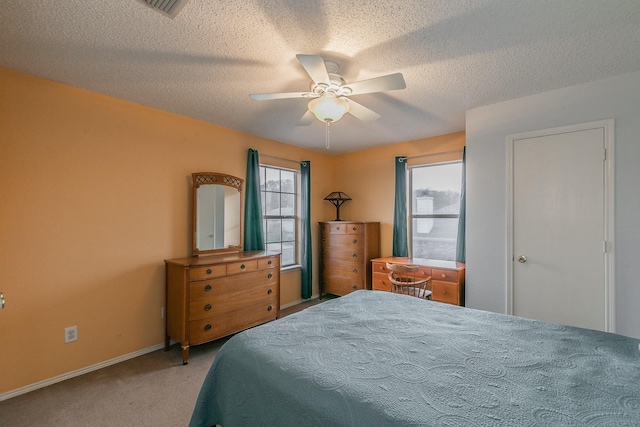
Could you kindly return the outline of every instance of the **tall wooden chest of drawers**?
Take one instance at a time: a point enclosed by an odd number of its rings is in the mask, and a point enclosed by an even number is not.
[[[372,289],[377,290],[391,291],[391,284],[388,278],[389,271],[386,267],[386,263],[409,264],[421,266],[416,277],[422,279],[431,276],[431,280],[432,300],[457,305],[464,305],[465,264],[456,262],[404,257],[387,257],[372,260]]]
[[[320,297],[325,293],[336,295],[344,295],[359,289],[371,289],[370,260],[379,256],[380,236],[379,230],[380,226],[379,222],[332,221],[319,223],[320,237],[320,266],[319,285]]]
[[[182,345],[183,364],[187,364],[190,345],[202,344],[278,318],[280,314],[280,254],[270,255],[259,251],[166,260],[166,328],[165,349],[169,348],[170,338],[178,342]]]

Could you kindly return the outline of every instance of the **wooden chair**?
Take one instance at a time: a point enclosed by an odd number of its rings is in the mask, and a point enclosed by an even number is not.
[[[430,299],[432,292],[429,288],[430,286],[431,276],[424,279],[417,279],[415,274],[419,271],[419,266],[415,265],[395,264],[387,263],[386,266],[389,271],[389,275],[388,275],[392,288],[392,292],[408,295],[425,299]]]

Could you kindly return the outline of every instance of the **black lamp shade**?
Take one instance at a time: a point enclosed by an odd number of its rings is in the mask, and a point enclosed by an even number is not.
[[[339,191],[333,192],[323,199],[332,203],[336,208],[336,217],[335,221],[341,221],[339,211],[341,205],[348,200],[352,200],[346,193]]]

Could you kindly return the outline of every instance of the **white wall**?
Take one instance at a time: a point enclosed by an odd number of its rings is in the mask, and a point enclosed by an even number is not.
[[[640,241],[640,71],[603,80],[556,90],[474,109],[467,111],[466,122],[467,152],[466,306],[502,313],[506,313],[506,165],[506,135],[611,118],[615,119],[615,312],[616,333],[640,338]]]

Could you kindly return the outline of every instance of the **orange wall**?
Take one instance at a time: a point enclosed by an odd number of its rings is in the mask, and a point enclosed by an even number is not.
[[[2,370],[1,393],[163,343],[164,327],[161,311],[164,301],[164,259],[188,256],[191,252],[190,229],[190,174],[195,171],[215,171],[244,177],[249,146],[262,153],[313,162],[312,198],[319,201],[332,187],[333,157],[256,137],[8,70],[0,68],[0,291],[6,296],[6,308],[0,311],[0,363]],[[282,305],[300,300],[300,272],[282,273]],[[79,341],[64,345],[64,327],[77,325]],[[325,218],[324,207],[319,202],[313,212],[314,223]]]
[[[340,209],[340,215],[342,220],[351,220],[380,222],[381,231],[381,256],[392,256],[392,248],[395,183],[395,156],[409,156],[409,165],[462,158],[460,153],[443,156],[425,156],[425,154],[440,153],[461,149],[465,146],[465,132],[451,134],[390,145],[377,148],[347,154],[336,157],[334,165],[336,172],[336,180],[337,186],[331,191],[345,191],[353,200],[344,203]],[[332,216],[335,218],[335,207]],[[423,156],[414,158],[410,158],[415,156]]]
[[[393,214],[394,156],[446,150],[464,145],[464,133],[403,143],[335,157],[245,134],[9,70],[0,68],[0,287],[8,303],[0,313],[0,362],[3,371],[0,394],[158,345],[164,340],[164,323],[160,313],[164,302],[164,259],[190,255],[190,174],[195,171],[214,171],[244,177],[248,147],[265,154],[312,162],[312,224],[313,248],[317,248],[317,222],[334,219],[335,207],[321,199],[334,190],[346,191],[354,200],[341,207],[342,218],[382,222],[382,255],[390,255]],[[300,300],[300,271],[282,273],[281,305]],[[77,325],[79,341],[64,345],[64,327]],[[313,293],[317,295],[317,263],[314,258]],[[261,162],[277,164],[263,156]]]

